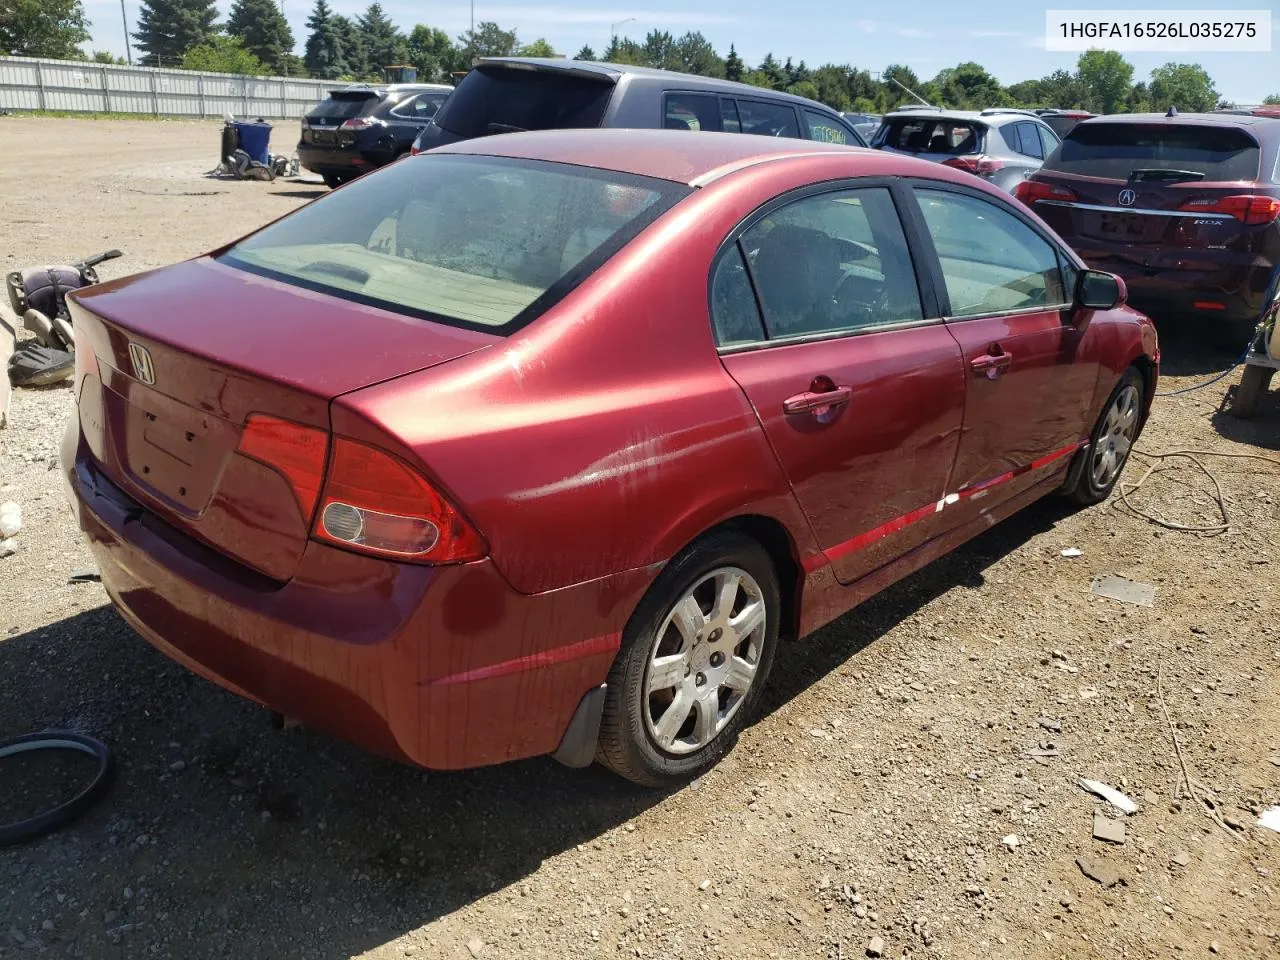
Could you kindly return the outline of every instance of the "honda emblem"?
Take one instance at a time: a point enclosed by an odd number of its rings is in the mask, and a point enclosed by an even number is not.
[[[155,382],[155,374],[151,356],[147,348],[137,343],[130,342],[128,346],[129,354],[136,379],[145,384],[152,386]]]
[[[1132,189],[1127,188],[1120,191],[1118,198],[1119,204],[1123,206],[1130,206],[1136,201],[1136,192]]]

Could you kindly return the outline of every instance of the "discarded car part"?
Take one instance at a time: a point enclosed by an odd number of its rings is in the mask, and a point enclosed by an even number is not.
[[[66,265],[47,265],[8,273],[5,282],[11,306],[16,314],[23,315],[30,309],[35,309],[49,317],[59,316],[68,317],[65,302],[65,293],[99,282],[95,267],[102,262],[122,256],[121,250],[112,249]]]
[[[20,505],[13,501],[8,501],[0,505],[0,539],[7,539],[13,537],[21,530],[22,522]]]
[[[70,378],[74,373],[74,354],[31,341],[25,341],[16,348],[8,364],[8,377],[12,386],[46,386]]]
[[[26,329],[33,334],[36,340],[43,345],[61,350],[63,345],[56,340],[52,320],[41,311],[30,307],[23,313],[23,324]]]
[[[1095,596],[1112,599],[1126,604],[1153,607],[1156,588],[1152,585],[1129,580],[1120,576],[1106,575],[1094,579],[1089,590]]]
[[[1082,778],[1078,782],[1083,789],[1100,797],[1127,815],[1135,813],[1138,808],[1134,802],[1122,793],[1106,784],[1101,782]]]
[[[1267,809],[1262,812],[1258,821],[1259,826],[1278,832],[1280,832],[1280,806],[1276,806]]]
[[[68,801],[30,818],[0,825],[0,846],[14,844],[49,832],[68,823],[85,813],[109,786],[114,770],[113,758],[108,748],[96,739],[76,733],[61,731],[48,731],[43,733],[29,734],[0,743],[0,759],[40,750],[69,750],[86,754],[97,759],[97,768],[90,782]]]
[[[1278,274],[1273,297],[1258,326],[1255,338],[1243,358],[1245,366],[1240,383],[1233,394],[1229,411],[1235,418],[1248,419],[1255,415],[1259,399],[1268,389],[1276,371],[1280,369],[1280,274]]]
[[[74,334],[69,318],[58,315],[50,318],[55,342],[51,345],[58,349],[60,349],[74,353]]]

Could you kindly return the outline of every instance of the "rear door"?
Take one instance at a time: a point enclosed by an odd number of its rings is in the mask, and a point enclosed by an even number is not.
[[[957,448],[966,382],[957,343],[937,317],[929,287],[922,293],[895,199],[896,187],[875,181],[854,186],[824,185],[784,197],[752,218],[720,255],[713,270],[712,313],[724,366],[744,390],[839,581],[853,582],[942,532],[950,518],[938,511]]]
[[[967,386],[962,438],[948,490],[969,503],[955,510],[965,520],[1019,493],[1065,466],[1085,434],[1088,408],[1099,370],[1081,357],[1082,329],[1072,323],[1072,305],[1064,275],[1064,253],[1011,207],[977,191],[935,183],[917,182],[914,191],[924,232],[935,256],[948,328],[960,345]]]

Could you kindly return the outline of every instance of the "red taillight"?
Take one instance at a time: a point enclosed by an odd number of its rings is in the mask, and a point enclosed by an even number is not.
[[[318,539],[367,553],[432,563],[460,562],[482,558],[486,552],[482,538],[451,503],[438,493],[424,477],[390,454],[350,439],[337,436],[314,533]]]
[[[1234,195],[1223,197],[1194,199],[1183,202],[1178,209],[1183,211],[1227,214],[1239,220],[1246,225],[1271,223],[1280,218],[1280,201],[1273,197],[1258,195]]]
[[[1226,309],[1225,304],[1219,302],[1209,301],[1195,301],[1193,305],[1195,309],[1222,311]]]
[[[410,153],[411,156],[415,156],[419,155],[424,152],[418,148],[416,142],[411,146]]]
[[[984,155],[968,155],[953,157],[943,162],[944,165],[979,176],[990,176],[1004,167],[1003,161]]]
[[[377,126],[386,126],[385,122],[377,118],[369,117],[356,117],[345,120],[340,126],[340,129],[356,131],[367,129]]]
[[[253,414],[248,417],[238,445],[238,452],[275,469],[287,479],[296,497],[304,522],[309,524],[316,505],[323,480],[328,434],[324,431],[267,415]]]
[[[1068,188],[1032,180],[1023,180],[1016,185],[1014,191],[1014,197],[1029,207],[1039,201],[1050,201],[1071,202],[1077,200],[1077,194]]]

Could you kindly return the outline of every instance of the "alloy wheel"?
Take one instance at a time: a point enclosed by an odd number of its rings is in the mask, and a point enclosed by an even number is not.
[[[1117,395],[1107,413],[1103,426],[1096,439],[1092,453],[1091,476],[1094,486],[1100,490],[1108,488],[1114,481],[1126,462],[1137,434],[1140,415],[1140,396],[1136,386],[1128,382]]]

